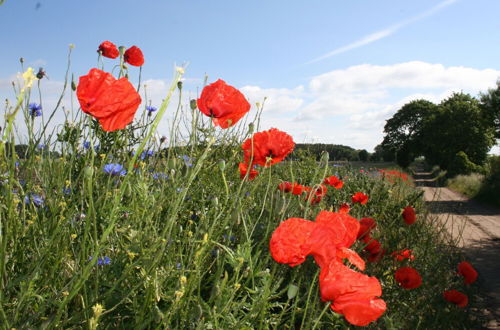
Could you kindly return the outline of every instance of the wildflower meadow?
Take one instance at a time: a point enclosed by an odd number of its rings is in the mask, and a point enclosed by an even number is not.
[[[443,233],[443,226],[427,213],[420,190],[416,189],[410,177],[395,166],[384,170],[334,165],[325,152],[319,162],[305,151],[295,152],[295,140],[278,126],[267,130],[260,128],[259,114],[265,107],[265,100],[251,100],[222,77],[208,77],[196,98],[185,103],[182,76],[189,67],[176,67],[162,103],[153,105],[140,81],[141,66],[148,64],[140,46],[117,47],[111,40],[96,44],[98,58],[95,67],[87,68],[83,75],[72,75],[70,46],[66,81],[56,107],[48,109],[39,90],[48,78],[21,63],[12,98],[5,105],[0,147],[0,323],[4,329],[99,329],[339,329],[359,327],[397,329],[454,329],[479,327],[480,320],[474,311],[477,271]],[[63,111],[68,94],[76,104],[54,130],[47,129],[57,112]],[[156,128],[172,112],[168,134],[161,135]],[[27,135],[20,134],[19,125],[26,127]],[[249,111],[254,102],[258,111]]]

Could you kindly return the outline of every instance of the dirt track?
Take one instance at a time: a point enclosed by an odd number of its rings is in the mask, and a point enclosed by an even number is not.
[[[415,181],[424,191],[424,198],[431,213],[435,215],[458,246],[462,248],[468,259],[478,271],[479,275],[478,281],[486,296],[484,301],[486,318],[490,320],[487,326],[488,329],[500,329],[500,210],[480,204],[446,188],[434,186],[430,173],[418,173],[415,177]]]

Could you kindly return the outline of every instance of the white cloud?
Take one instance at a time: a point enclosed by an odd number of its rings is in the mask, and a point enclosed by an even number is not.
[[[267,97],[261,120],[261,129],[276,127],[291,134],[297,142],[320,142],[350,145],[354,148],[372,150],[382,140],[384,122],[409,101],[422,98],[437,103],[454,93],[461,91],[475,95],[494,86],[500,75],[500,70],[487,69],[483,70],[465,67],[446,67],[442,65],[415,61],[382,66],[366,64],[353,66],[329,72],[313,77],[303,85],[292,88],[265,88],[258,86],[244,86],[239,88],[253,106]],[[143,82],[147,87],[148,100],[158,108],[168,92],[170,80],[150,79]],[[54,107],[63,83],[54,81],[44,81],[42,85],[45,114]],[[159,135],[168,133],[177,104],[178,96],[177,91],[172,97],[171,104],[159,128]],[[186,107],[181,111],[188,112],[189,99],[196,97],[198,85],[194,85],[184,88],[182,104]],[[14,99],[10,79],[0,79],[0,96]],[[60,124],[64,119],[63,111],[59,109],[54,123]],[[70,99],[66,97],[63,105],[70,109]],[[144,109],[141,105],[136,116],[138,119]],[[78,109],[78,102],[74,96],[74,110]],[[253,108],[248,118],[253,118],[256,112]],[[37,101],[37,92],[33,90],[33,100]],[[141,98],[145,90],[141,87]]]
[[[294,89],[285,90],[280,89],[281,93],[291,98],[295,96],[304,100],[291,119],[279,121],[280,127],[284,127],[302,142],[313,140],[331,143],[345,144],[357,148],[373,149],[383,139],[383,125],[400,108],[411,100],[424,99],[437,103],[454,93],[462,91],[474,95],[493,87],[500,76],[500,70],[486,69],[482,70],[464,67],[446,67],[442,65],[414,61],[410,62],[382,66],[367,64],[352,66],[345,69],[335,70],[312,78],[306,88],[294,93]],[[264,128],[277,125],[273,118],[263,113]]]
[[[374,42],[387,37],[395,33],[402,28],[408,25],[412,24],[425,18],[431,16],[435,14],[446,7],[456,2],[458,0],[445,0],[428,10],[405,20],[383,29],[367,35],[353,42],[335,49],[304,64],[309,64],[317,62],[348,51],[367,45]]]
[[[299,86],[293,89],[279,88],[272,88],[264,89],[257,86],[245,86],[239,89],[248,99],[254,108],[257,101],[261,103],[265,100],[264,113],[269,114],[280,114],[294,112],[304,103],[302,96],[304,90],[304,86]]]

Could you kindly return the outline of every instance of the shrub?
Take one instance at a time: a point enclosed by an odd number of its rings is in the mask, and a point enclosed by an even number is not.
[[[466,153],[460,150],[455,156],[452,162],[448,167],[448,177],[452,177],[461,174],[469,174],[473,172],[479,172],[483,169],[479,166],[470,161]]]

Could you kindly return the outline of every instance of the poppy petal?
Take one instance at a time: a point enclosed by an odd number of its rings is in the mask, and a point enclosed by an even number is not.
[[[302,263],[310,252],[310,246],[306,243],[316,225],[314,222],[299,218],[291,218],[282,222],[274,232],[272,235],[270,242],[270,251],[273,258],[280,263],[286,263],[293,267]]]

